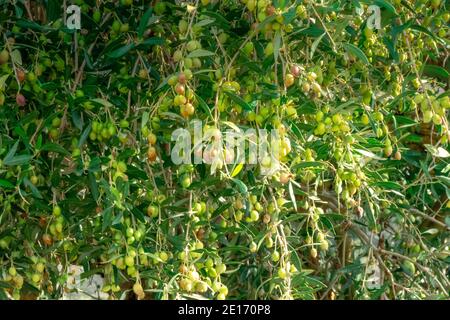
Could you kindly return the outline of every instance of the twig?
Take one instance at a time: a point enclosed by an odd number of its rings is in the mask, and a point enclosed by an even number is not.
[[[413,213],[419,215],[424,218],[447,230],[450,231],[450,226],[448,226],[444,223],[414,208],[410,208],[412,209],[408,209]]]

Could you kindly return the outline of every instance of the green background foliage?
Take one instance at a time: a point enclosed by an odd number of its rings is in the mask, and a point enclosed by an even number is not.
[[[65,9],[71,1],[0,1],[0,299],[60,299],[67,290],[70,265],[83,266],[82,279],[100,273],[106,281],[102,291],[115,299],[449,299],[450,184],[449,121],[448,0],[392,1],[296,1],[278,0],[214,1],[74,1],[81,9],[81,31],[65,27]],[[275,130],[280,134],[280,167],[271,175],[260,174],[267,161],[256,164],[223,164],[174,165],[170,156],[172,132],[180,127],[192,130],[192,119],[198,119],[217,132],[234,131],[241,134],[249,128]],[[369,4],[381,8],[381,30],[367,27]]]

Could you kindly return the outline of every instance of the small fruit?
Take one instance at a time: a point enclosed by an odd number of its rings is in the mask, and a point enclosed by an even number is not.
[[[290,69],[291,74],[295,77],[299,77],[301,70],[299,66],[297,65],[292,65]]]
[[[188,42],[186,46],[186,49],[191,52],[192,51],[196,50],[197,48],[197,42],[198,41],[192,40]]]
[[[42,273],[44,271],[45,267],[43,263],[40,262],[35,265],[35,270],[40,273]]]
[[[17,272],[17,271],[14,267],[10,267],[8,270],[9,275],[13,276],[12,277],[16,276]]]
[[[129,255],[125,257],[124,261],[126,266],[131,267],[133,267],[135,263],[134,260],[135,259],[131,256]]]
[[[144,80],[148,78],[148,71],[144,68],[143,68],[139,70],[138,74],[139,78],[143,79]]]
[[[41,275],[36,273],[34,274],[33,274],[31,278],[32,282],[36,284],[40,282],[41,278]]]
[[[224,295],[225,294],[219,293],[216,298],[218,300],[225,300],[226,298],[226,296]],[[250,0],[248,1],[253,1],[251,0]]]
[[[376,121],[381,122],[383,121],[384,117],[384,116],[381,112],[377,111],[378,112],[374,112],[373,116]]]
[[[317,249],[313,248],[311,248],[310,252],[310,256],[315,259],[316,258],[318,254]]]
[[[255,222],[259,220],[259,215],[258,211],[254,210],[253,209],[250,213],[250,217],[251,221]]]
[[[200,281],[196,283],[195,288],[196,292],[201,293],[205,293],[208,289],[208,287],[206,283],[202,281]]]
[[[180,280],[179,284],[181,289],[187,292],[191,292],[193,288],[193,285],[191,280],[186,278],[184,278]]]
[[[289,73],[287,73],[285,79],[285,83],[286,87],[289,87],[293,85],[295,81],[294,75],[293,75]]]
[[[185,93],[185,86],[183,84],[179,83],[175,86],[175,92],[179,95],[184,95]]]
[[[9,52],[6,50],[2,50],[0,53],[0,65],[7,63],[9,60]]]
[[[280,258],[280,255],[278,251],[274,251],[271,256],[271,260],[274,262],[278,262]]]
[[[189,25],[187,21],[183,19],[179,21],[178,28],[180,33],[185,33],[187,30]]]
[[[250,11],[254,11],[256,7],[256,0],[248,0],[246,3],[247,9]]]
[[[166,6],[165,2],[161,1],[160,1],[156,3],[154,7],[154,10],[157,15],[161,15],[165,12],[166,8]]]
[[[15,287],[19,289],[23,287],[24,279],[21,275],[17,275],[15,276],[14,276],[12,280],[13,280]]]
[[[99,23],[101,19],[101,12],[99,10],[95,10],[93,14],[93,18],[94,22]]]
[[[391,145],[386,145],[384,149],[384,154],[386,157],[390,157],[393,151],[393,149]]]
[[[117,20],[115,20],[112,25],[112,27],[111,27],[113,32],[118,33],[120,31],[121,23]]]
[[[53,207],[53,211],[52,212],[55,217],[59,217],[61,214],[61,208],[57,205]]]
[[[368,125],[369,123],[369,118],[367,114],[363,114],[361,117],[361,123],[364,125]]]
[[[148,158],[148,159],[150,162],[154,162],[155,161],[157,157],[156,150],[154,147],[150,147],[148,150],[147,154]]]
[[[181,186],[186,189],[187,187],[188,189],[191,184],[191,178],[187,175],[185,175],[181,180]]]
[[[435,9],[439,8],[440,4],[441,4],[441,0],[431,0],[431,5],[433,9]]]
[[[20,106],[22,107],[26,105],[26,99],[22,94],[18,93],[16,96],[16,103]]]
[[[48,234],[44,234],[42,237],[42,241],[43,241],[45,245],[49,246],[51,245],[53,241],[51,236]]]
[[[143,300],[141,299],[145,298],[145,293],[141,284],[137,282],[133,285],[133,291],[137,297],[138,299],[139,300]]]
[[[257,250],[257,244],[255,242],[251,242],[250,246],[249,247],[250,252],[255,253]]]
[[[285,269],[285,268],[280,267],[278,270],[278,274],[277,272],[279,278],[284,279],[288,278],[287,277],[287,273]]]
[[[26,76],[25,72],[21,69],[18,69],[17,72],[17,77],[20,83],[21,81],[21,83],[25,80]]]
[[[411,276],[413,276],[415,274],[416,270],[414,263],[409,260],[404,260],[404,262],[402,264],[402,268],[404,271],[406,273]]]
[[[153,218],[154,218],[158,217],[159,213],[158,207],[154,206],[155,205],[150,205],[149,207],[148,205],[147,211],[147,215]]]
[[[167,261],[169,257],[167,253],[163,251],[159,253],[159,255],[160,259],[164,262],[168,262]]]

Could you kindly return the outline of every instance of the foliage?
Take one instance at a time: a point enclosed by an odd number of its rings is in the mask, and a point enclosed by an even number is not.
[[[101,273],[107,281],[103,289],[111,298],[164,299],[186,298],[201,299],[449,299],[449,275],[450,181],[448,69],[448,2],[437,0],[345,1],[230,0],[175,1],[73,1],[81,7],[81,31],[65,27],[65,8],[70,1],[2,1],[0,8],[0,299],[60,298],[66,289],[69,265],[83,265],[85,277]],[[280,136],[281,166],[272,175],[261,175],[262,166],[270,166],[270,160],[255,164],[174,164],[170,156],[172,132],[180,127],[192,130],[193,118],[220,132],[231,130],[241,133],[250,128],[276,129]],[[381,30],[369,28],[368,5],[381,7]]]

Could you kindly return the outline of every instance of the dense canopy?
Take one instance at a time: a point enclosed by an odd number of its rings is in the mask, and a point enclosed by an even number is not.
[[[60,299],[71,290],[71,267],[82,266],[82,279],[97,274],[104,278],[103,297],[115,299],[448,299],[450,290],[450,177],[449,120],[449,2],[444,0],[310,1],[275,0],[113,1],[94,0],[42,1],[0,1],[0,299]],[[255,161],[234,161],[240,152],[215,143],[232,131],[246,143],[242,155],[249,155],[254,141],[246,134],[250,131],[276,133],[275,138],[266,140],[273,155],[256,156]],[[194,135],[195,122],[202,121],[203,149],[192,143],[178,153],[186,159],[200,157],[201,162],[177,163],[173,158],[175,130]],[[80,29],[74,28],[79,17]]]

